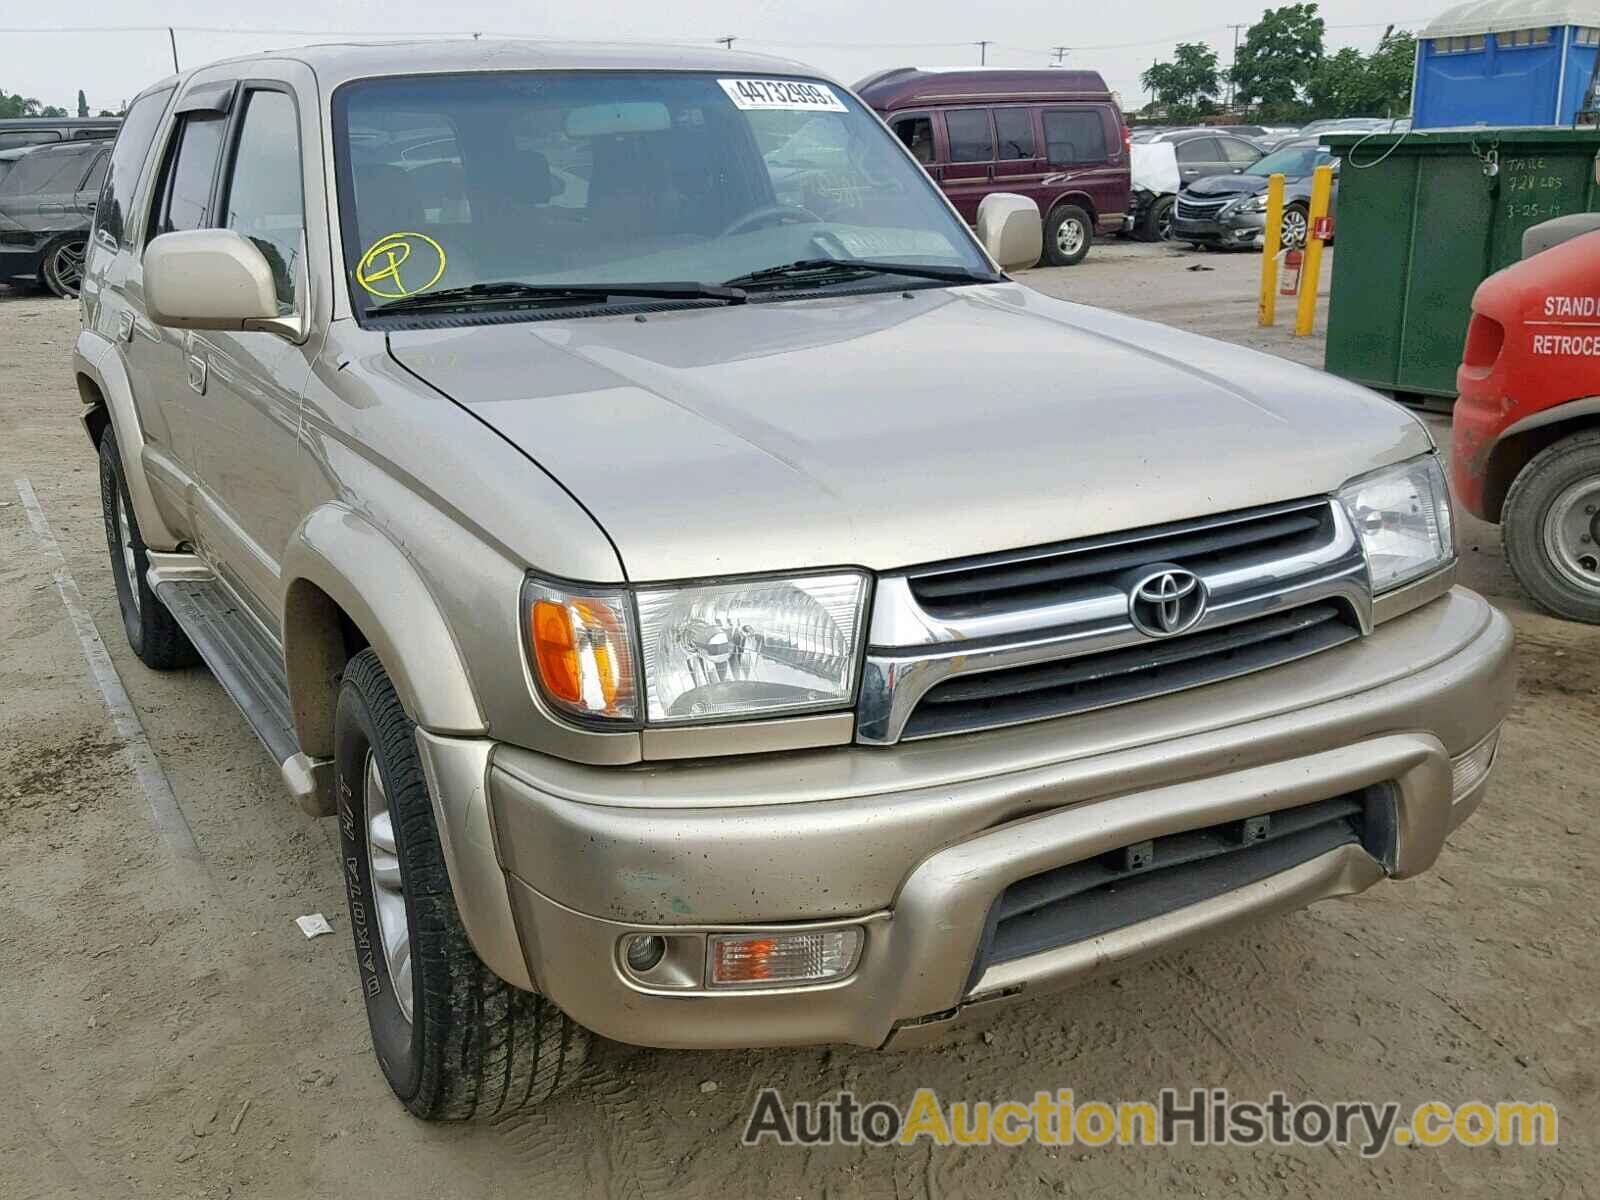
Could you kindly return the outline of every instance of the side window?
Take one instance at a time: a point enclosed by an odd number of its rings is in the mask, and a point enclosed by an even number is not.
[[[948,110],[944,115],[950,148],[950,160],[954,163],[988,162],[994,160],[995,152],[989,112],[985,109]]]
[[[35,195],[71,192],[83,173],[86,161],[81,155],[70,150],[52,150],[35,151],[23,156],[6,176],[0,191],[2,195]]]
[[[295,268],[305,224],[298,120],[294,102],[285,92],[264,89],[248,92],[227,192],[225,227],[247,236],[263,253],[272,269],[281,315],[295,310]]]
[[[28,146],[59,142],[61,138],[59,132],[47,130],[15,130],[7,132],[0,132],[0,150],[12,149]]]
[[[931,164],[936,160],[932,118],[926,115],[917,115],[898,118],[893,122],[892,129],[920,163]]]
[[[153,234],[157,235],[206,227],[209,223],[212,186],[225,123],[221,115],[195,112],[183,117],[177,130],[164,177],[162,191],[154,208]]]
[[[105,185],[97,209],[98,228],[119,244],[125,239],[131,206],[146,158],[172,90],[168,89],[139,97],[129,110],[112,149]]]
[[[1258,149],[1243,141],[1231,138],[1219,139],[1227,161],[1233,165],[1247,166],[1252,164],[1263,156]]]
[[[1033,159],[1036,155],[1032,109],[1023,108],[1001,108],[993,111],[998,137],[999,151],[998,158],[1006,160]]]
[[[1176,147],[1176,156],[1179,163],[1185,165],[1209,164],[1223,161],[1217,139],[1209,137],[1191,138],[1181,143]]]
[[[1090,164],[1107,162],[1107,145],[1105,129],[1099,108],[1047,111],[1043,116],[1048,161],[1055,165]]]
[[[99,192],[106,178],[109,159],[109,153],[102,152],[94,158],[87,175],[79,184],[78,191],[88,191]]]

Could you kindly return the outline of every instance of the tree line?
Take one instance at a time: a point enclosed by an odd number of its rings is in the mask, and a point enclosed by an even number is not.
[[[0,119],[36,117],[49,118],[64,118],[69,116],[68,110],[60,106],[44,105],[37,99],[7,92],[4,87],[0,87]],[[80,88],[77,98],[77,117],[87,117],[91,115],[85,92]],[[101,109],[96,115],[102,117],[123,116],[124,107],[117,110]]]
[[[1157,63],[1141,75],[1141,83],[1155,97],[1146,111],[1177,121],[1191,121],[1221,112],[1224,82],[1232,83],[1234,104],[1267,121],[1291,121],[1317,117],[1397,116],[1409,111],[1416,40],[1410,32],[1388,28],[1371,54],[1349,47],[1330,55],[1325,50],[1326,27],[1315,2],[1307,2],[1270,9],[1247,32],[1229,69],[1221,69],[1216,51],[1204,42],[1179,43],[1171,60]]]

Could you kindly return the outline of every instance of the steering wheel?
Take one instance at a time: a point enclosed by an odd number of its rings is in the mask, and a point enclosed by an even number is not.
[[[766,221],[798,214],[809,223],[823,223],[824,219],[803,206],[784,204],[773,204],[763,206],[752,210],[735,219],[720,232],[719,237],[727,237],[743,231],[747,228]]]

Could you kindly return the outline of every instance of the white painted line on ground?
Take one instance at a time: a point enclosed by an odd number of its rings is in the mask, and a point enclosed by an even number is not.
[[[51,566],[54,581],[118,736],[122,739],[124,755],[147,799],[154,827],[171,851],[180,858],[198,863],[204,860],[184,814],[146,736],[146,732],[124,688],[67,564],[29,480],[24,478],[15,482],[31,528]]]

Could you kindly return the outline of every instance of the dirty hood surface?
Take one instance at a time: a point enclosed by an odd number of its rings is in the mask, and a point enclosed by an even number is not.
[[[1049,298],[1016,284],[1002,284],[651,313],[393,332],[389,350],[397,361],[522,449],[587,507],[615,543],[629,578],[643,581],[855,564],[879,570],[1126,529],[1331,491],[1356,474],[1429,450],[1430,442],[1417,419],[1373,393],[1313,370],[1197,336]]]

